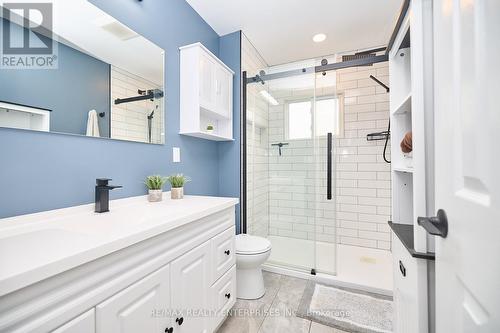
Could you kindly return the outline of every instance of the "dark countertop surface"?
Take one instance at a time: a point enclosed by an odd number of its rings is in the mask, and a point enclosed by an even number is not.
[[[425,253],[421,252],[417,252],[414,248],[414,244],[413,225],[401,224],[394,223],[390,221],[388,223],[391,228],[396,235],[400,240],[408,251],[412,257],[423,259],[431,260],[435,260],[435,254],[430,252]]]

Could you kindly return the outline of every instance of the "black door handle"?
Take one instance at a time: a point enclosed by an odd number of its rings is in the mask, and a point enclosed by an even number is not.
[[[173,327],[169,327],[171,328],[166,328],[165,331],[165,333],[173,333]]]
[[[224,295],[226,296],[225,297],[228,299],[230,299],[231,295],[232,294],[228,293]]]
[[[406,277],[406,269],[401,261],[399,261],[399,266],[401,273],[404,276],[402,277]]]
[[[183,318],[183,317],[179,318],[176,318],[175,322],[176,320],[176,322],[179,326],[182,325],[184,319]]]
[[[420,225],[428,232],[432,235],[436,235],[441,237],[446,238],[448,233],[448,223],[446,214],[444,210],[438,209],[437,216],[433,217],[418,217],[417,220],[418,224]]]
[[[227,250],[223,252],[227,255],[230,255],[230,251],[228,250]]]

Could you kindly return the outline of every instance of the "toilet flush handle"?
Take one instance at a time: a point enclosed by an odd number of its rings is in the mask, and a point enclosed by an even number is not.
[[[223,252],[227,255],[230,255],[230,250],[227,250]]]

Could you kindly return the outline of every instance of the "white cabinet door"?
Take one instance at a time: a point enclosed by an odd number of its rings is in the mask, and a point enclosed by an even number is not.
[[[67,323],[51,332],[53,333],[95,333],[95,310],[91,309]]]
[[[199,75],[200,85],[199,90],[200,106],[211,111],[215,110],[216,106],[216,90],[215,67],[216,65],[212,59],[206,54],[201,50],[199,52]]]
[[[167,265],[137,282],[100,304],[96,308],[96,333],[129,333],[146,332],[150,333],[157,332],[164,332],[171,327],[171,320],[166,311],[170,310],[170,277],[169,266]]]
[[[215,81],[216,89],[216,112],[224,117],[229,117],[232,110],[232,74],[222,67],[223,66],[218,65],[216,69],[216,83]]]
[[[208,241],[185,254],[171,263],[172,303],[172,309],[179,312],[179,316],[175,318],[174,328],[174,332],[179,333],[202,333],[209,332],[211,324],[210,317],[204,315],[203,311],[208,311],[210,308],[210,282],[211,278],[210,245],[210,241]]]

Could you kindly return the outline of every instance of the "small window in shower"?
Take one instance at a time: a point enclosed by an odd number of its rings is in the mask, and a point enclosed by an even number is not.
[[[303,101],[299,102],[288,103],[288,139],[308,139],[312,137],[312,118],[311,101]]]
[[[311,139],[313,134],[318,137],[325,136],[330,132],[339,137],[341,133],[342,116],[341,109],[341,98],[337,97],[328,97],[316,100],[316,113],[312,110],[313,100],[292,101],[287,103],[287,110],[285,120],[285,136],[289,140]],[[315,128],[311,125],[315,123]]]

